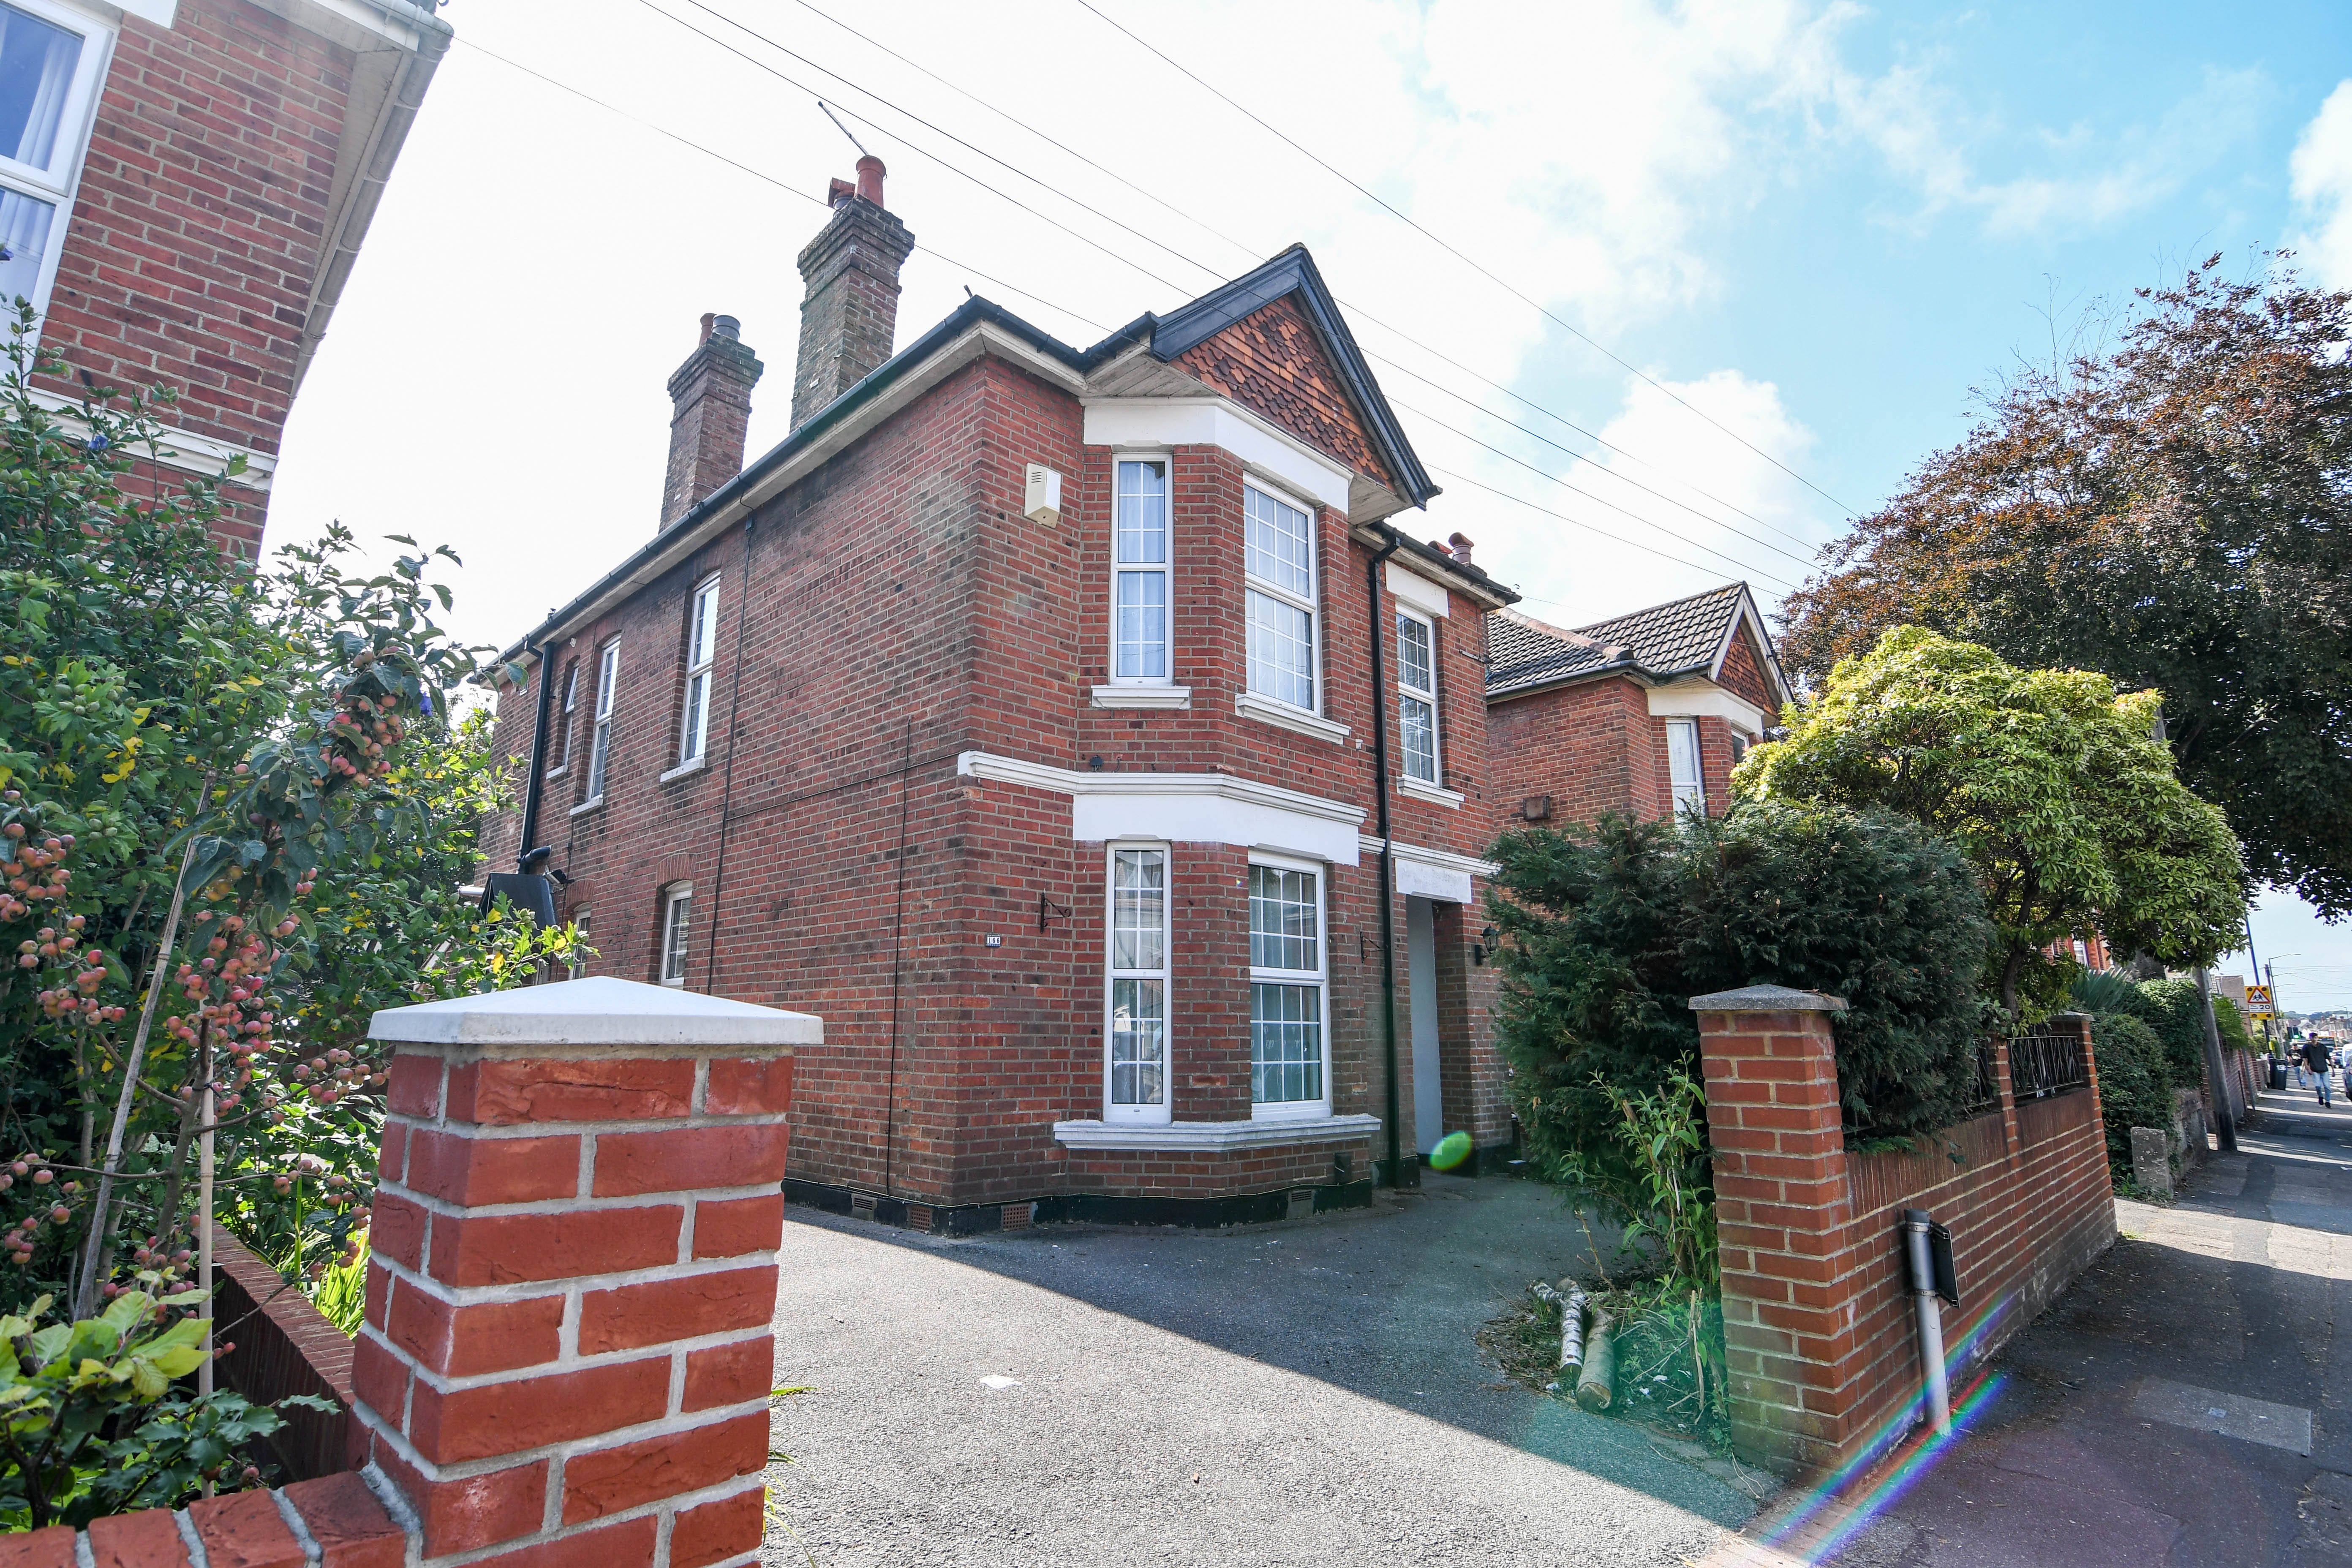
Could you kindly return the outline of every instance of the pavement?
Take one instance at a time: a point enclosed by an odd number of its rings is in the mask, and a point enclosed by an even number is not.
[[[1795,1561],[1860,1568],[2216,1567],[2352,1563],[2352,1109],[2320,1110],[2307,1093],[2265,1094],[2236,1155],[2210,1158],[2168,1205],[2118,1201],[2119,1240],[2054,1307],[1999,1356],[1962,1437],[1928,1457],[1918,1478],[1888,1489],[1846,1521],[1830,1549],[1798,1552]],[[1750,1532],[1769,1539],[1777,1516],[1768,1514]]]
[[[1528,1182],[1430,1175],[1423,1196],[1384,1196],[1372,1209],[1222,1231],[1060,1226],[950,1241],[798,1209],[788,1211],[776,1326],[776,1384],[814,1388],[776,1401],[772,1446],[791,1458],[771,1466],[767,1564],[1395,1563],[1671,1565],[1705,1560],[1752,1515],[1761,1479],[1682,1446],[1504,1382],[1475,1349],[1474,1334],[1534,1279],[1556,1279],[1589,1258],[1587,1235],[1549,1190]]]

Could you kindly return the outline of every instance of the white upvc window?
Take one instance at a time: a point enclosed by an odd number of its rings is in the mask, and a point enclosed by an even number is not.
[[[583,910],[571,920],[580,946],[575,949],[574,956],[568,967],[567,979],[576,980],[584,977],[587,972],[588,960],[584,949],[591,933],[593,911]]]
[[[686,984],[693,895],[692,883],[679,883],[665,889],[662,895],[662,942],[659,975],[661,984],[682,987]]]
[[[1706,805],[1697,724],[1694,720],[1668,720],[1666,725],[1671,786],[1675,816],[1678,819],[1686,814],[1706,815]]]
[[[1250,942],[1252,1097],[1254,1117],[1321,1116],[1329,1114],[1326,952],[1322,892],[1323,868],[1318,864],[1252,857],[1248,882]]]
[[[1109,847],[1107,932],[1105,1058],[1105,1121],[1163,1122],[1170,1121],[1168,1018],[1170,983],[1169,890],[1171,856],[1167,845],[1124,845]]]
[[[680,764],[696,763],[705,755],[717,633],[719,579],[715,575],[697,587],[692,598],[687,648],[688,666],[679,756]]]
[[[46,310],[81,171],[96,100],[114,38],[110,29],[78,9],[43,0],[8,0],[0,5],[0,301],[23,297]]]
[[[1397,613],[1397,671],[1401,747],[1404,776],[1433,785],[1442,784],[1435,683],[1435,634],[1432,621],[1419,614],[1401,609]]]
[[[1311,514],[1253,485],[1244,486],[1244,554],[1247,624],[1247,690],[1260,696],[1313,714],[1318,711],[1318,645],[1315,546]]]
[[[1167,458],[1121,459],[1117,463],[1113,525],[1114,561],[1111,680],[1115,684],[1166,684],[1171,678],[1171,466]]]
[[[562,679],[559,729],[552,740],[553,761],[548,770],[549,777],[560,776],[568,767],[574,731],[580,668],[580,662],[575,658],[567,665]]]
[[[610,758],[619,655],[618,641],[606,644],[600,651],[587,792],[587,799],[592,802],[603,796]]]

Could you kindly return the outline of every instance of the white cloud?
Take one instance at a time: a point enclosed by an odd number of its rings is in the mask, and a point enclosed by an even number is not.
[[[2338,84],[2304,131],[2292,155],[2290,164],[2292,192],[2306,226],[2291,243],[2314,278],[2329,288],[2352,288],[2352,79]]]

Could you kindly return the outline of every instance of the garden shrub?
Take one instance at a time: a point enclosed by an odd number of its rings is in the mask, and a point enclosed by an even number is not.
[[[2176,1084],[2167,1047],[2146,1021],[2126,1012],[2094,1015],[2093,1039],[2107,1148],[2113,1171],[2127,1179],[2132,1169],[2131,1128],[2143,1125],[2169,1131],[2172,1125],[2172,1095]]]
[[[1956,1121],[1972,1097],[1973,1047],[1987,1020],[1978,984],[1991,934],[1972,870],[1955,850],[1910,820],[1882,813],[1751,800],[1717,819],[1645,824],[1613,816],[1573,835],[1543,829],[1508,834],[1496,846],[1492,911],[1503,933],[1498,1041],[1512,1071],[1511,1089],[1538,1163],[1553,1173],[1575,1165],[1599,1196],[1625,1208],[1640,1180],[1612,1134],[1620,1114],[1612,1094],[1654,1094],[1677,1072],[1696,1073],[1699,1042],[1690,995],[1756,984],[1778,984],[1842,994],[1852,1009],[1835,1023],[1841,1095],[1854,1136],[1901,1139]]]
[[[2135,1015],[2147,1024],[2162,1044],[2174,1082],[2183,1088],[2200,1084],[2204,1081],[2206,1040],[2197,984],[2191,979],[2164,979],[2141,982],[2136,986],[2145,1005]]]

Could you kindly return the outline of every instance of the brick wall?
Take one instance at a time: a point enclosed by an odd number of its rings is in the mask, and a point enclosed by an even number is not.
[[[1666,816],[1672,799],[1663,727],[1649,716],[1645,689],[1628,677],[1609,677],[1512,698],[1489,708],[1487,723],[1497,829],[1518,824],[1522,799],[1542,795],[1551,796],[1551,826],[1591,822],[1607,812],[1627,813],[1646,820]]]
[[[68,374],[41,384],[71,397],[83,395],[79,374],[128,390],[166,384],[180,394],[168,424],[273,456],[292,399],[299,339],[320,264],[353,65],[352,52],[246,0],[181,0],[171,29],[125,17],[107,77],[43,331],[44,346],[65,356]],[[250,554],[259,543],[265,492],[231,486],[230,542]]]
[[[84,1533],[62,1526],[0,1537],[0,1563],[8,1568],[76,1568],[86,1563],[103,1568],[192,1568],[191,1542],[200,1546],[213,1568],[405,1568],[415,1539],[386,1510],[385,1500],[404,1506],[380,1471],[368,1477],[344,1472],[291,1485],[277,1491],[243,1491],[199,1500],[182,1511],[157,1510],[94,1520]]]
[[[1956,1381],[2032,1321],[2115,1237],[2115,1217],[2095,1066],[2086,1089],[2019,1105],[2012,1095],[2005,1044],[1999,1052],[2000,1109],[1924,1141],[1919,1153],[1848,1153],[1842,1134],[1831,1018],[1844,1004],[1804,993],[1759,989],[1693,1001],[1698,1006],[1716,1187],[1735,1445],[1752,1458],[1799,1472],[1830,1473],[1884,1451],[1921,1418],[1921,1367],[1896,1225],[1905,1207],[1923,1208],[1952,1230],[1962,1306],[1941,1308],[1948,1358]]]
[[[215,1293],[214,1304],[220,1373],[232,1387],[256,1404],[271,1405],[292,1394],[330,1399],[341,1408],[331,1414],[299,1408],[285,1412],[285,1426],[268,1441],[289,1474],[308,1480],[343,1470],[352,1387],[352,1342],[271,1267],[226,1232],[214,1228]]]

